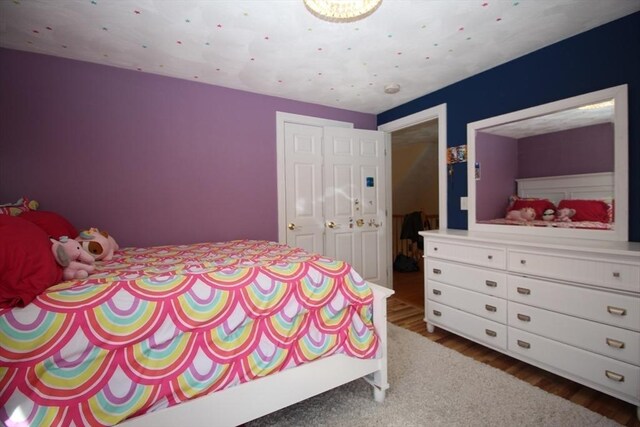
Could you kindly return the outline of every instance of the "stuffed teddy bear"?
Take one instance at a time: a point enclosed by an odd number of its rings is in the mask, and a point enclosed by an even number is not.
[[[507,220],[522,221],[528,222],[534,220],[536,214],[534,209],[530,207],[526,207],[519,210],[512,210],[507,213],[506,218]]]
[[[81,231],[76,240],[81,243],[82,247],[93,256],[95,260],[103,260],[107,261],[111,260],[115,251],[119,249],[119,247],[115,240],[105,231],[101,231],[96,228],[89,228],[91,229]]]
[[[575,215],[576,212],[575,209],[567,208],[562,208],[557,211],[557,214],[556,221],[563,222],[571,222],[571,217]]]
[[[50,239],[52,243],[52,251],[55,258],[59,265],[63,267],[63,280],[80,279],[84,279],[95,270],[94,261],[93,257],[81,247],[80,243],[73,239],[71,239],[66,236],[61,236],[60,240]]]
[[[555,211],[552,209],[546,209],[543,213],[542,219],[545,221],[553,221],[555,218]]]

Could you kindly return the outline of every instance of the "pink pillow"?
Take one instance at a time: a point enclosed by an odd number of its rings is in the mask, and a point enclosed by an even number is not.
[[[42,211],[27,211],[19,215],[19,217],[24,219],[37,225],[45,231],[48,236],[58,239],[62,236],[67,236],[72,239],[78,236],[78,232],[74,226],[64,217],[54,212]]]
[[[58,283],[62,278],[62,269],[57,263],[51,250],[52,245],[46,232],[36,225],[19,217],[7,215],[0,215],[0,308],[17,306],[22,307],[28,304],[38,295],[51,286]]]
[[[609,207],[607,203],[601,200],[590,200],[576,199],[574,200],[561,200],[558,207],[559,209],[566,208],[575,209],[576,213],[571,218],[572,222],[581,221],[592,221],[605,223],[609,223]]]
[[[29,201],[25,196],[15,203],[0,205],[0,214],[16,216],[22,214],[20,213],[26,212],[30,210],[29,205]]]

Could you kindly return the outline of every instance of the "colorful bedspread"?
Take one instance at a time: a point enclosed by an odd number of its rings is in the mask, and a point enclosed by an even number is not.
[[[541,220],[525,221],[519,221],[502,218],[493,219],[484,221],[478,221],[479,224],[515,225],[526,226],[561,228],[582,229],[614,230],[614,224],[595,221],[545,221]]]
[[[372,291],[359,275],[347,264],[274,243],[259,241],[228,242],[120,250],[112,260],[99,266],[98,272],[84,281],[65,282],[51,288],[26,307],[0,310],[0,420],[9,426],[72,425],[113,425],[124,419],[299,365],[323,356],[339,353],[361,358],[375,358],[378,346],[372,323]]]

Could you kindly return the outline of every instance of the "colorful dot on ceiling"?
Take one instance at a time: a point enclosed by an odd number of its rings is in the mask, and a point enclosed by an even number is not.
[[[460,31],[464,31],[464,27],[460,27],[459,30]]]
[[[471,37],[467,37],[466,40],[471,40],[472,38]]]
[[[255,58],[250,58],[251,61],[255,61]]]
[[[394,36],[392,34],[388,34],[387,36],[388,38],[392,38]]]
[[[62,49],[63,48],[65,49],[69,47],[66,45],[62,45]]]
[[[402,52],[397,52],[397,55],[402,55]]]
[[[426,25],[422,25],[421,29],[422,28],[423,29],[427,27]]]
[[[96,5],[97,5],[97,1],[95,0],[91,0],[91,4]]]
[[[487,7],[488,6],[488,2],[486,2],[482,4],[482,7]]]
[[[143,69],[138,67],[137,70],[139,71],[143,71],[141,70]]]
[[[146,49],[147,47],[147,45],[142,45],[142,48]]]
[[[428,60],[431,58],[428,56],[424,58],[427,60]]]
[[[503,19],[499,17],[499,18],[496,19],[497,22],[501,21]]]
[[[199,78],[196,74],[194,77],[194,79],[198,79]]]
[[[190,23],[191,22],[190,19],[185,19],[186,24],[187,23]]]
[[[321,76],[322,74],[322,72],[319,72],[318,75]]]
[[[106,58],[110,56],[107,54],[103,54],[103,58],[104,57]]]
[[[142,13],[138,10],[134,10],[134,14],[139,14]]]
[[[515,2],[514,1],[513,6],[518,6],[519,4],[519,2]]]
[[[217,72],[221,71],[220,68],[216,68],[216,71],[219,71]]]
[[[269,40],[269,36],[265,36],[264,38],[265,40]]]
[[[39,31],[37,30],[32,30],[33,33],[38,34],[39,34]]]
[[[250,15],[246,12],[244,12],[243,14],[244,16],[248,16]]]
[[[176,43],[180,45],[182,44],[182,43],[179,39]]]
[[[27,45],[28,44],[32,45],[34,43],[31,41],[27,41]]]
[[[331,91],[335,90],[332,86],[330,89]]]
[[[278,83],[283,83],[283,81],[282,80],[278,80]]]
[[[108,28],[106,27],[102,27],[103,32],[104,31],[108,31]]]
[[[434,43],[433,46],[437,47],[438,45],[438,43]]]
[[[51,28],[53,27],[48,26],[45,28],[50,31],[54,30]]]
[[[222,28],[222,25],[221,24],[217,24],[217,28]]]
[[[205,42],[206,47],[207,46],[210,46],[210,42]]]
[[[319,51],[322,51],[324,49],[320,47],[316,49]]]

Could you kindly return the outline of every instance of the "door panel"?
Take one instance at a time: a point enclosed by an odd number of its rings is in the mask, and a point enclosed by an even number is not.
[[[335,223],[335,228],[326,228],[325,249],[327,256],[346,261],[347,252],[352,254],[350,262],[356,271],[366,280],[383,285],[387,283],[386,246],[386,228],[382,226],[385,220],[384,165],[384,134],[381,132],[351,129],[324,128],[325,150],[324,155],[325,221]],[[344,234],[350,234],[352,239],[346,239]]]
[[[322,166],[323,158],[322,139],[323,129],[320,127],[287,123],[285,127],[285,188],[286,208],[287,244],[304,249],[309,252],[324,254],[324,222],[322,202]]]

